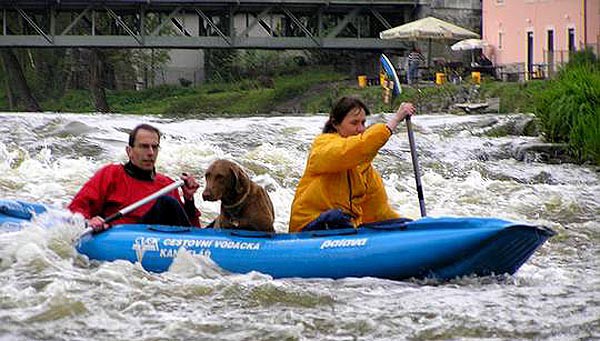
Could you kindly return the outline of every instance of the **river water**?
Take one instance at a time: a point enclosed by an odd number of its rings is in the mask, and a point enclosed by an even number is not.
[[[532,137],[486,137],[483,132],[520,116],[484,115],[457,116],[440,114],[414,117],[427,212],[432,216],[481,216],[502,218],[544,225],[558,232],[515,275],[492,278],[462,278],[443,283],[416,280],[400,282],[370,278],[274,280],[263,273],[228,274],[205,259],[181,252],[170,271],[162,274],[147,273],[138,265],[120,261],[108,263],[91,262],[76,252],[70,242],[83,228],[80,219],[46,229],[43,216],[20,231],[0,233],[0,340],[427,340],[583,340],[600,339],[600,173],[597,167],[540,163],[534,154],[519,162],[514,156],[521,145],[539,141]],[[267,188],[275,206],[277,231],[285,232],[294,191],[305,164],[308,148],[326,120],[324,115],[185,120],[111,114],[107,115],[0,113],[0,197],[45,203],[55,208],[49,215],[70,216],[63,209],[81,185],[104,163],[124,161],[128,131],[141,122],[152,123],[164,132],[157,168],[173,178],[185,170],[199,177],[214,158],[230,158],[244,165],[253,179]],[[404,215],[415,218],[420,216],[405,129],[394,135],[374,161],[383,176],[391,202]],[[199,193],[196,199],[205,225],[218,214],[218,203],[203,202]]]

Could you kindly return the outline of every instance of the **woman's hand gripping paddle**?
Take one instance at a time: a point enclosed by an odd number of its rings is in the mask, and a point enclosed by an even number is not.
[[[426,211],[422,186],[420,176],[420,170],[418,162],[418,158],[410,116],[406,116],[406,122],[409,141],[412,161],[414,171],[419,202],[420,212],[422,217],[426,217]],[[386,74],[388,79],[394,83],[393,94],[396,95],[401,93],[401,87],[399,79],[393,65],[387,57],[383,53],[380,59],[382,68]]]
[[[143,205],[184,185],[185,184],[184,180],[180,179],[142,199],[122,209],[116,213],[104,219],[104,223],[108,224],[109,223],[118,219],[129,213]],[[84,236],[93,232],[94,232],[93,227],[88,227],[79,234],[75,240],[79,240]]]

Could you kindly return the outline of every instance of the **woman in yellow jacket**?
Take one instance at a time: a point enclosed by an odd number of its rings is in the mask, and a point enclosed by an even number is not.
[[[371,163],[380,149],[388,140],[400,122],[415,112],[415,107],[410,103],[402,103],[393,117],[385,124],[381,123],[365,128],[366,117],[370,112],[364,103],[358,99],[350,97],[342,97],[334,106],[323,129],[323,133],[316,137],[311,148],[305,171],[298,185],[292,205],[291,216],[289,227],[289,232],[298,232],[305,230],[357,226],[363,223],[399,218],[401,216],[391,208],[387,201],[387,196],[382,179]]]

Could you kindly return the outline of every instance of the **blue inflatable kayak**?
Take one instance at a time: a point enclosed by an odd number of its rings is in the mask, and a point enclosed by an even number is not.
[[[473,275],[483,276],[515,273],[519,268],[554,232],[544,227],[521,224],[494,218],[446,218],[425,218],[408,222],[382,222],[354,229],[329,230],[288,234],[276,234],[235,230],[201,229],[154,225],[118,225],[102,233],[84,236],[77,242],[76,249],[91,259],[110,261],[121,259],[140,263],[147,271],[158,272],[167,271],[178,251],[185,249],[193,253],[209,257],[223,269],[236,273],[256,271],[278,278],[292,277],[313,278],[373,277],[392,279],[424,278],[450,279],[458,276]],[[5,214],[0,216],[0,224],[7,218]]]
[[[34,215],[46,212],[46,207],[43,205],[35,203],[30,203],[18,200],[4,200],[0,199],[0,232],[18,231],[21,227],[21,223],[25,221],[31,220]]]

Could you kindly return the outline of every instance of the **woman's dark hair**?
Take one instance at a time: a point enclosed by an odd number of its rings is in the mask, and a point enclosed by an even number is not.
[[[159,142],[160,142],[161,135],[160,131],[156,128],[148,124],[141,124],[137,126],[130,132],[129,137],[129,146],[134,147],[135,142],[135,138],[139,130],[145,130],[153,132],[157,134]]]
[[[359,99],[354,97],[341,97],[336,103],[333,107],[329,115],[329,118],[325,125],[323,129],[323,133],[333,133],[337,132],[336,127],[335,129],[334,124],[339,124],[342,122],[349,112],[356,108],[363,109],[366,115],[370,115],[370,112],[366,105]]]

